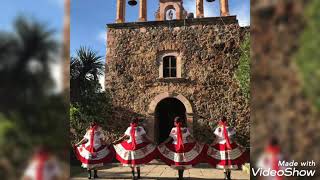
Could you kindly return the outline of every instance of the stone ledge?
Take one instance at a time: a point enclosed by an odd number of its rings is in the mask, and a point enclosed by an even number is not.
[[[115,23],[107,24],[107,28],[121,29],[122,28],[135,28],[146,27],[151,26],[149,27],[156,26],[167,26],[169,25],[173,27],[188,25],[199,25],[218,24],[238,24],[238,20],[237,20],[236,16],[225,16],[223,17],[213,17],[201,18],[197,18],[181,20],[160,21],[156,21],[138,22],[118,23]]]
[[[157,81],[160,82],[176,83],[190,83],[191,81],[190,79],[186,78],[157,78]]]

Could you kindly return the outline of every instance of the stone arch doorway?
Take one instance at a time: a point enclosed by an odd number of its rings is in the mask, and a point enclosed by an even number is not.
[[[170,93],[166,92],[158,95],[153,99],[149,105],[147,126],[149,136],[156,142],[162,141],[168,136],[169,132],[173,126],[173,119],[175,115],[185,116],[184,117],[188,126],[192,133],[193,129],[193,109],[191,104],[187,98],[180,94],[174,93]],[[163,130],[164,132],[159,133]]]
[[[160,143],[166,140],[169,135],[171,129],[172,129],[174,122],[173,123],[174,118],[178,116],[184,118],[185,120],[186,116],[186,110],[182,102],[175,98],[165,98],[158,103],[156,107],[155,114],[155,124],[156,128],[155,129],[155,139]]]

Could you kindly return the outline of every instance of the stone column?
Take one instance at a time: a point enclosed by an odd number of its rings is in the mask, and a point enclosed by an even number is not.
[[[116,23],[124,23],[125,21],[125,14],[126,0],[117,0],[117,6]]]
[[[228,0],[220,0],[220,15],[223,16],[229,16],[229,9]]]
[[[147,21],[147,0],[140,0],[139,13],[139,21],[142,22]]]
[[[204,7],[203,0],[196,0],[196,18],[200,18],[204,17]]]

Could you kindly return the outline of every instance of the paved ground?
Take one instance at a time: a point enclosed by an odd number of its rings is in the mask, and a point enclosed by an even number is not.
[[[175,180],[177,177],[177,171],[172,169],[166,165],[158,163],[151,163],[141,168],[141,173],[142,179],[157,180],[155,179],[162,180]],[[224,175],[222,170],[213,169],[206,164],[202,164],[190,169],[185,171],[184,175],[186,179],[203,180],[212,179],[223,179]],[[106,166],[100,170],[98,174],[101,180],[114,179],[131,179],[131,171],[129,167],[123,167],[118,164],[114,164]],[[250,179],[248,174],[245,173],[240,170],[232,171],[232,179],[237,180],[243,180]],[[72,180],[83,180],[87,179],[87,174],[85,172],[75,176]]]

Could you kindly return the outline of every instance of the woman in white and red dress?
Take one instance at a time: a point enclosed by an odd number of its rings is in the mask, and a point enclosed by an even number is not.
[[[267,169],[275,170],[277,173],[279,170],[283,170],[283,171],[287,168],[284,166],[279,166],[279,161],[281,161],[285,160],[283,155],[282,155],[280,147],[278,143],[278,139],[274,137],[272,137],[269,143],[265,149],[263,154],[259,157],[257,164],[257,168],[261,168],[263,170],[269,170]],[[280,180],[285,179],[281,176],[276,176],[278,175],[274,176],[264,176],[259,178],[259,179],[270,180]]]
[[[53,180],[62,179],[62,172],[61,167],[57,159],[47,148],[43,147],[39,147],[34,154],[23,175],[22,180]]]
[[[94,177],[92,178],[98,178],[97,172],[97,168],[103,166],[104,163],[109,163],[112,161],[114,153],[113,152],[113,151],[109,148],[113,146],[108,146],[105,142],[105,137],[101,127],[95,122],[92,122],[84,137],[80,142],[76,144],[74,148],[77,159],[82,162],[82,166],[83,168],[87,168],[88,172],[88,179],[91,179],[92,177],[91,171],[94,170]]]
[[[201,162],[205,156],[207,151],[207,146],[199,143],[195,142],[188,128],[184,126],[184,120],[177,116],[174,120],[175,127],[171,130],[170,134],[167,140],[166,140],[158,146],[159,154],[161,160],[171,167],[178,170],[179,178],[177,179],[183,179],[183,174],[185,169],[188,169],[197,164]]]
[[[151,161],[157,156],[158,152],[156,147],[147,135],[143,127],[138,125],[139,119],[136,118],[131,121],[130,125],[127,129],[124,134],[120,139],[113,143],[116,154],[116,159],[120,161],[123,166],[131,167],[132,173],[132,179],[135,179],[135,167],[137,171],[137,179],[141,178],[140,175],[140,167],[145,164]]]
[[[218,126],[215,130],[214,133],[216,137],[215,141],[212,143],[208,150],[208,157],[207,159],[209,164],[219,169],[224,169],[225,177],[225,179],[231,180],[231,170],[240,168],[242,164],[246,162],[248,158],[248,154],[244,151],[242,147],[239,146],[232,140],[234,135],[236,134],[235,130],[227,125],[227,121],[226,117],[223,117],[219,122]]]

